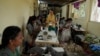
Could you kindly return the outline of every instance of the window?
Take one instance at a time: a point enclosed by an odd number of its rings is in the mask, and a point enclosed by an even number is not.
[[[100,7],[98,7],[98,0],[93,0],[92,8],[91,17],[90,21],[99,22],[100,22]]]

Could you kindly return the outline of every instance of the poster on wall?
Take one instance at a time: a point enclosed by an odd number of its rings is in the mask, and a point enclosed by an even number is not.
[[[85,2],[83,3],[81,3],[79,7],[79,9],[77,9],[73,7],[72,13],[74,13],[74,18],[83,18],[87,15],[85,13],[86,5],[85,7]]]
[[[80,5],[79,12],[79,16],[81,17],[85,17],[85,3],[81,4],[83,5]]]

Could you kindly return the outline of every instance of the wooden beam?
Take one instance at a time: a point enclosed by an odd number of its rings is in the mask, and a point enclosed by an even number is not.
[[[39,0],[42,1],[46,1],[51,2],[49,1],[56,2],[54,1],[59,2],[67,2],[69,0]]]
[[[63,6],[63,5],[71,3],[76,1],[78,0],[41,0],[39,1],[43,1],[49,4],[55,4]]]

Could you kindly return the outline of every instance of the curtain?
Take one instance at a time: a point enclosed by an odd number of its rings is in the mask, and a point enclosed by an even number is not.
[[[100,0],[98,0],[98,7],[100,7]]]

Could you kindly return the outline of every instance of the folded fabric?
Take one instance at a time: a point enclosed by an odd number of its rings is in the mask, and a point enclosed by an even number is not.
[[[91,44],[90,47],[93,51],[100,51],[100,45],[98,44]]]

